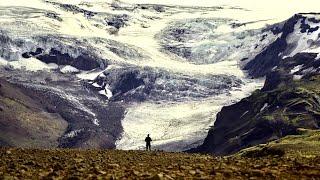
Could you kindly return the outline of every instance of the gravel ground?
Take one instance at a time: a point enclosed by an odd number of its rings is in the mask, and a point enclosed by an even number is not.
[[[9,149],[5,148],[0,150],[0,179],[262,179],[320,179],[320,156],[314,156],[307,158],[296,158],[281,156],[270,156],[249,158],[240,156],[222,157],[215,157],[207,155],[180,153],[133,151],[103,150],[86,150],[56,149],[48,150],[26,149]]]

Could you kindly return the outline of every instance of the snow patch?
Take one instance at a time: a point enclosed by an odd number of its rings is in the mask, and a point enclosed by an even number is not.
[[[93,70],[91,71],[84,71],[76,75],[78,78],[86,80],[93,80],[102,73],[105,71],[103,70]]]
[[[69,138],[74,138],[75,137],[80,133],[84,131],[84,129],[77,129],[79,130],[75,130],[68,132],[70,133],[65,134],[64,137]]]
[[[271,69],[272,71],[276,70],[278,66],[275,66]]]
[[[294,67],[290,72],[290,74],[293,74],[299,71],[300,71],[303,66],[304,65],[298,65]]]
[[[99,91],[99,94],[106,96],[109,100],[113,95],[112,91],[110,90],[110,86],[111,85],[107,84],[104,90]]]
[[[94,69],[96,70],[87,71],[83,71],[80,73],[76,75],[79,78],[85,80],[93,80],[97,78],[98,77],[105,77],[104,72],[106,72],[111,69],[115,68],[119,68],[121,66],[115,65],[108,65],[108,67],[106,69],[102,70]]]
[[[240,117],[241,118],[246,115],[249,111],[245,111]]]
[[[317,57],[314,59],[319,60],[320,58],[320,47],[319,47],[315,46],[317,47],[312,47],[307,49],[301,52],[312,53],[317,53]]]
[[[7,61],[4,59],[0,57],[0,66],[8,65],[8,61]]]
[[[76,73],[80,72],[79,69],[76,68],[72,66],[68,65],[65,66],[60,69],[60,72],[65,74],[68,73]]]
[[[293,33],[292,33],[288,35],[286,40],[289,45],[291,44],[295,44],[296,47],[289,52],[287,56],[284,56],[284,58],[288,57],[292,57],[298,53],[305,51],[311,47],[313,46],[311,45],[319,39],[320,28],[317,30],[313,32],[301,32],[302,19],[300,19],[295,25]],[[309,19],[306,19],[305,22],[307,24],[312,28],[319,27],[320,25],[320,23],[314,23],[307,20]]]
[[[309,67],[309,68],[302,70],[302,72],[301,72],[303,75],[313,73],[317,71],[318,70],[313,67]]]
[[[91,85],[94,87],[98,87],[96,88],[101,87],[98,83],[97,83],[96,82]]]
[[[96,117],[94,120],[93,118],[93,124],[97,125],[95,126],[100,126],[99,121]]]
[[[58,68],[55,66],[49,65],[35,58],[29,58],[27,59],[22,59],[15,61],[9,61],[3,60],[5,59],[0,60],[0,65],[9,65],[16,69],[21,69],[29,71],[48,71]]]
[[[301,80],[303,76],[304,75],[294,75],[293,78],[293,80]]]
[[[263,104],[265,105],[260,109],[260,112],[264,111],[268,106],[268,103]]]

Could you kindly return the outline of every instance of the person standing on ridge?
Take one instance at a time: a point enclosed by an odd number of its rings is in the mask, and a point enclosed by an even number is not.
[[[145,139],[146,144],[146,148],[147,152],[149,149],[151,152],[151,142],[152,140],[149,134],[148,134],[146,138]]]

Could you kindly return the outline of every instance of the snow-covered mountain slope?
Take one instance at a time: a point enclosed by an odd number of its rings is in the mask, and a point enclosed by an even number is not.
[[[244,148],[268,142],[289,135],[298,135],[298,128],[315,129],[319,129],[319,110],[320,104],[319,97],[320,53],[319,49],[320,45],[320,18],[319,13],[300,13],[293,16],[283,23],[283,26],[278,26],[277,32],[281,32],[281,36],[275,41],[268,46],[260,53],[247,63],[245,67],[253,77],[257,77],[266,76],[266,81],[262,89],[254,92],[251,96],[243,99],[239,102],[229,106],[223,107],[217,116],[217,120],[212,128],[209,129],[208,135],[202,145],[189,151],[195,152],[210,153],[218,155],[232,154]]]
[[[281,36],[275,41],[271,44],[252,60],[249,60],[248,64],[246,64],[245,69],[249,70],[250,75],[257,77],[265,76],[269,72],[276,67],[281,61],[283,59],[292,57],[299,53],[305,52],[316,53],[320,53],[319,48],[320,42],[319,38],[320,30],[320,15],[316,13],[300,13],[302,14],[297,14],[292,17],[287,21],[284,24],[278,31],[282,32]],[[298,71],[296,68],[293,72]]]
[[[224,106],[231,104],[247,96],[254,90],[262,86],[263,80],[247,78],[246,73],[240,69],[240,64],[253,59],[284,33],[278,31],[284,24],[269,25],[285,20],[290,15],[260,14],[249,6],[216,3],[209,6],[187,6],[188,4],[173,4],[154,2],[150,4],[102,0],[86,1],[36,0],[25,1],[0,1],[0,53],[3,75],[12,83],[26,85],[32,91],[40,90],[44,94],[54,87],[62,92],[59,97],[63,99],[62,93],[69,94],[73,99],[64,98],[73,107],[78,105],[86,110],[83,117],[79,116],[78,121],[91,120],[94,128],[77,126],[72,117],[63,116],[70,125],[64,136],[75,136],[85,129],[95,140],[88,142],[80,137],[75,139],[72,144],[82,143],[84,147],[103,147],[103,141],[112,141],[119,149],[140,149],[144,143],[144,136],[150,132],[155,148],[173,151],[184,150],[201,144],[206,135],[209,127],[213,125],[216,113]],[[33,81],[38,70],[50,75],[50,80]],[[12,68],[20,69],[21,73],[13,73]],[[115,113],[104,112],[103,109],[112,109]],[[102,109],[96,110],[98,104],[103,104]],[[122,123],[113,123],[116,119]],[[108,131],[107,135],[101,132]],[[100,137],[99,143],[95,142]],[[122,108],[127,110],[123,113]],[[93,95],[95,100],[91,101]],[[100,122],[105,122],[102,126]]]

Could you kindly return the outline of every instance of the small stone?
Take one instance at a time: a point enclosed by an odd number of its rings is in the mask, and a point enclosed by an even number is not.
[[[115,169],[121,167],[117,164],[108,164],[107,167],[111,169]]]
[[[83,172],[87,169],[83,168],[79,168],[78,170],[79,172]]]
[[[166,175],[165,174],[165,179],[174,180],[174,178],[170,177],[172,176]]]
[[[189,172],[191,175],[195,175],[196,173],[197,172],[193,170],[189,170]]]
[[[76,158],[74,159],[76,163],[80,163],[84,161],[82,158]]]
[[[253,171],[252,169],[252,174],[255,176],[264,176],[265,172],[264,174],[264,171],[255,169]]]
[[[167,169],[166,169],[164,170],[163,171],[163,172],[168,173],[171,171]]]
[[[185,174],[181,172],[178,172],[176,173],[178,177],[179,176],[184,177],[185,175]]]
[[[53,160],[59,160],[59,157],[54,156],[50,158]]]
[[[21,171],[20,169],[20,173],[24,174],[26,171],[22,169]]]
[[[12,154],[13,153],[9,150],[7,150],[6,153],[6,154],[10,155],[8,154]]]
[[[164,178],[163,174],[161,173],[155,175],[150,179],[153,180],[163,180]]]
[[[135,170],[134,169],[132,173],[137,176],[141,175],[140,174],[140,172]]]
[[[107,172],[102,170],[99,170],[98,173],[101,174],[107,174]]]
[[[201,170],[197,169],[196,170],[196,174],[203,174],[203,172]]]
[[[146,173],[142,173],[141,176],[141,177],[148,178],[146,177],[151,177],[153,175],[151,173],[147,172]]]
[[[181,166],[180,168],[183,170],[188,170],[192,169],[192,167],[188,166]]]

